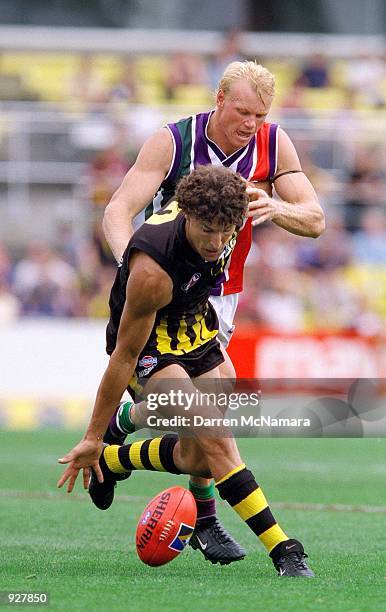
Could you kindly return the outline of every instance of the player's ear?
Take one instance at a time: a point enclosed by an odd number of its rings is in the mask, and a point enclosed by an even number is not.
[[[224,91],[221,89],[219,89],[217,93],[216,100],[217,106],[222,107],[224,103],[225,97]]]

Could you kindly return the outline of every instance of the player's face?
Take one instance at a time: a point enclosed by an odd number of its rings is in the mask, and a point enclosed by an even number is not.
[[[215,221],[205,221],[191,217],[187,217],[186,226],[186,235],[189,242],[202,258],[207,261],[216,261],[221,255],[225,246],[229,241],[235,231],[236,227],[234,224],[225,226]]]
[[[216,136],[222,139],[221,148],[228,154],[246,145],[265,121],[272,102],[272,97],[266,94],[258,95],[253,89],[250,83],[246,79],[233,82],[230,89],[226,94],[221,89],[217,95],[217,107],[216,111],[218,120],[218,128]]]

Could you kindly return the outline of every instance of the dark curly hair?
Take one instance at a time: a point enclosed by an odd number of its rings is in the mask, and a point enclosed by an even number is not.
[[[176,198],[182,211],[189,216],[206,221],[215,221],[222,225],[235,225],[238,229],[242,226],[247,210],[249,200],[246,190],[246,182],[237,174],[228,168],[221,166],[206,165],[197,167],[191,174],[182,178],[177,186]]]

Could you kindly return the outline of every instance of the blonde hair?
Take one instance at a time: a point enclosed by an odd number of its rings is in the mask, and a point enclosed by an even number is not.
[[[245,79],[251,84],[257,95],[264,93],[272,98],[275,93],[275,79],[273,74],[267,69],[255,61],[234,61],[227,66],[219,83],[217,91],[222,90],[224,93],[228,93],[233,82],[241,79]]]

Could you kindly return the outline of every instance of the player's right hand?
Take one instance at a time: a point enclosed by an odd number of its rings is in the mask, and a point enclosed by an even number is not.
[[[98,440],[83,439],[70,451],[63,457],[58,459],[58,463],[65,464],[69,464],[57,484],[60,489],[68,480],[67,492],[71,493],[73,489],[80,470],[83,469],[83,484],[85,489],[87,489],[90,475],[90,466],[94,469],[99,482],[103,482],[103,475],[99,465],[99,458],[103,448],[103,442]]]

